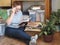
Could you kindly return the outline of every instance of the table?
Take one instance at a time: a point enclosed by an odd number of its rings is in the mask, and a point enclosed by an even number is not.
[[[27,26],[25,30],[29,35],[34,35],[40,33],[42,31],[39,28],[30,28],[30,27],[36,27],[37,25],[40,24],[40,22],[28,22]],[[29,27],[29,26],[31,26]]]

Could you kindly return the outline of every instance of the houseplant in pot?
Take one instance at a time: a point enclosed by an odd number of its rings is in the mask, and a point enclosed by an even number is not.
[[[40,31],[39,36],[43,35],[43,40],[46,42],[51,42],[53,39],[54,34],[56,30],[55,24],[56,20],[53,18],[57,18],[53,15],[51,15],[49,20],[48,23],[47,21],[45,26],[44,24],[42,29],[41,27],[41,33]]]
[[[5,28],[6,24],[5,21],[7,18],[7,11],[4,9],[0,9],[0,37],[4,37],[5,33]]]

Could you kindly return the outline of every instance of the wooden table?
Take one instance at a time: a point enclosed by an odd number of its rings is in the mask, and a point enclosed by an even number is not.
[[[38,28],[32,28],[30,27],[35,27],[39,24],[41,23],[39,22],[28,22],[27,26],[25,30],[28,34],[29,32],[29,35],[34,35],[40,33],[42,31]]]

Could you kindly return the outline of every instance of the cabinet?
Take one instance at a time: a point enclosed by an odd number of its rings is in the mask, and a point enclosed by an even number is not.
[[[11,6],[11,0],[0,0],[0,6],[2,7],[7,6]]]
[[[44,8],[45,12],[45,19],[49,19],[51,12],[51,0],[16,0],[12,0],[12,4],[14,1],[21,1],[22,2],[21,6],[22,4],[22,8],[23,8],[23,4],[24,1],[27,2],[39,2],[39,1],[44,3],[45,10]],[[22,10],[23,10],[23,9],[22,9]]]

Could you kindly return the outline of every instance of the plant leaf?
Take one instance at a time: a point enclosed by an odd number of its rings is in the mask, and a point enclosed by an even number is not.
[[[45,30],[44,34],[47,35],[47,32]]]

